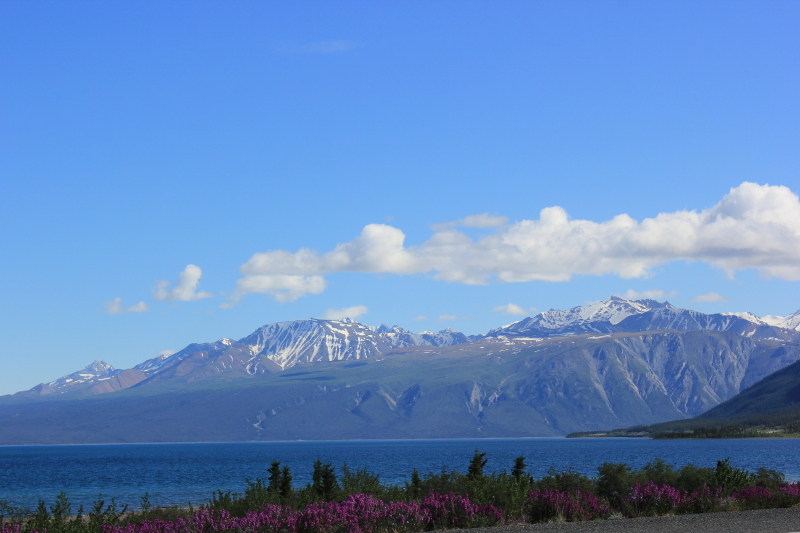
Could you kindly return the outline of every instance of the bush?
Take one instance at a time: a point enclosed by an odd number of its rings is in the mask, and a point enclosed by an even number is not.
[[[529,505],[527,514],[529,521],[534,522],[565,521],[570,522],[591,520],[597,518],[604,518],[609,512],[608,502],[597,497],[593,494],[577,490],[566,491],[546,489],[531,491]]]
[[[146,494],[142,499],[140,512],[130,513],[112,500],[108,505],[99,497],[86,517],[80,508],[76,517],[65,494],[59,494],[52,507],[41,501],[34,512],[22,511],[0,501],[0,512],[6,523],[0,523],[0,533],[197,533],[230,530],[265,533],[375,533],[489,526],[503,523],[504,519],[534,521],[574,521],[604,518],[611,514],[631,517],[741,509],[789,507],[800,504],[800,484],[787,485],[781,473],[762,468],[754,474],[732,467],[727,459],[718,462],[716,468],[702,468],[689,464],[678,470],[657,458],[637,471],[622,463],[604,463],[593,479],[569,469],[565,472],[550,471],[538,481],[525,472],[525,457],[516,458],[511,472],[485,473],[485,454],[476,451],[465,473],[445,471],[421,477],[415,469],[404,486],[383,486],[379,477],[366,469],[352,470],[345,464],[339,479],[330,463],[314,462],[313,482],[295,493],[289,469],[274,461],[268,470],[268,481],[248,481],[243,495],[217,491],[200,511],[152,507]]]
[[[621,507],[626,498],[627,498],[634,483],[631,474],[631,470],[625,463],[609,463],[607,462],[598,467],[597,490],[597,495],[607,499],[611,505],[617,508]]]
[[[677,489],[668,485],[659,485],[651,480],[647,485],[637,484],[633,487],[624,501],[622,511],[625,516],[631,517],[654,516],[670,514],[674,514],[680,506],[685,496]]]
[[[684,495],[680,504],[677,510],[679,514],[691,514],[720,511],[723,507],[722,488],[713,489],[706,485],[700,489]]]
[[[643,479],[639,482],[652,482],[659,486],[668,485],[672,487],[678,487],[680,474],[674,470],[673,466],[668,464],[660,458],[656,458],[652,462],[648,463],[642,468],[641,472]]]
[[[564,472],[557,472],[554,468],[550,468],[547,475],[540,479],[536,484],[541,489],[545,489],[565,491],[579,490],[585,492],[595,492],[595,483],[588,477],[582,474],[576,472],[571,468]]]
[[[729,458],[725,458],[727,459],[718,461],[715,474],[715,486],[721,490],[723,496],[727,496],[732,493],[753,485],[753,480],[751,475],[745,470],[735,468],[730,465]]]

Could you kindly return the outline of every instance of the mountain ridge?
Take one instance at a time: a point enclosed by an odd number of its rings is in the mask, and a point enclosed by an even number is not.
[[[654,423],[697,415],[727,399],[776,370],[800,360],[800,343],[755,339],[725,331],[650,331],[542,339],[483,338],[467,343],[441,347],[421,346],[397,348],[379,356],[355,360],[324,361],[242,379],[155,380],[111,394],[7,404],[0,402],[0,444],[268,440],[320,440],[366,438],[427,438],[560,436],[571,432]]]
[[[486,335],[469,337],[451,329],[413,333],[399,326],[368,326],[347,318],[339,320],[307,319],[266,324],[238,340],[223,338],[213,342],[193,343],[173,354],[149,359],[129,369],[119,370],[104,362],[98,361],[75,373],[12,395],[20,399],[43,397],[52,399],[65,395],[103,394],[160,382],[190,383],[206,380],[229,380],[281,372],[296,366],[328,361],[347,361],[376,357],[400,348],[453,346],[490,338],[551,338],[667,330],[686,331],[729,331],[745,337],[764,340],[800,341],[800,311],[786,317],[768,316],[763,319],[749,313],[728,313],[708,314],[675,307],[667,301],[661,302],[650,299],[628,300],[613,295],[608,299],[565,310],[550,310],[489,331]],[[775,324],[795,325],[797,329],[783,328]]]

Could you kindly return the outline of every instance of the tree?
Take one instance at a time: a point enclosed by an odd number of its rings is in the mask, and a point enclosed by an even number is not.
[[[519,456],[514,461],[514,466],[512,470],[512,476],[519,482],[525,474],[526,465],[524,456]]]
[[[411,474],[410,484],[408,486],[408,492],[412,498],[416,498],[420,496],[421,492],[421,479],[418,470],[414,468]]]
[[[282,471],[282,474],[280,482],[279,491],[280,496],[285,499],[292,493],[292,478],[289,467],[285,466]]]
[[[268,471],[269,475],[268,479],[269,483],[268,488],[268,492],[275,494],[277,494],[280,492],[282,477],[282,473],[279,461],[273,461]]]
[[[468,469],[468,477],[473,479],[483,477],[484,473],[484,468],[487,462],[484,458],[486,454],[485,451],[483,454],[476,449],[473,457],[470,462]]]
[[[335,472],[331,463],[323,463],[318,459],[314,464],[314,469],[312,475],[312,489],[318,496],[328,501],[333,500],[335,491],[339,488]]]

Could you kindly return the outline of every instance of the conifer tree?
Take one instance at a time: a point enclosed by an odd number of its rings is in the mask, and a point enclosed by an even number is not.
[[[484,473],[484,468],[487,462],[484,458],[486,454],[485,451],[483,454],[476,449],[473,457],[470,462],[468,469],[468,477],[473,479],[483,477]]]
[[[526,466],[524,455],[516,458],[514,462],[514,466],[512,472],[512,476],[518,481],[520,481],[525,473],[525,469],[527,465]]]
[[[268,488],[268,492],[278,494],[281,489],[282,473],[279,461],[274,461],[268,470],[269,476],[268,478],[269,482]]]

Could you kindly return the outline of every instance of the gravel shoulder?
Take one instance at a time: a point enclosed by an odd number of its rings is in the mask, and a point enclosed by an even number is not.
[[[460,530],[471,533],[529,533],[550,532],[579,533],[631,533],[635,532],[660,533],[750,533],[754,532],[775,533],[800,533],[800,508],[731,512],[709,513],[702,514],[583,522],[534,524]]]

